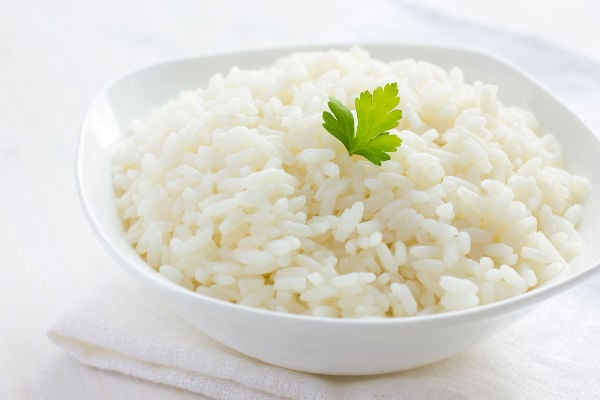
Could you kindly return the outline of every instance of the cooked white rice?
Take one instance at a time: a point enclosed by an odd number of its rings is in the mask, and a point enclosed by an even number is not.
[[[589,182],[562,169],[560,146],[551,134],[543,134],[531,112],[499,103],[496,86],[479,82],[466,84],[458,67],[447,71],[429,63],[407,59],[388,64],[371,58],[366,51],[356,48],[348,52],[335,51],[292,54],[261,70],[231,69],[227,75],[215,74],[204,89],[189,90],[131,125],[131,132],[115,153],[113,174],[118,208],[128,239],[145,261],[169,279],[199,293],[236,303],[284,312],[333,317],[408,316],[468,308],[509,298],[537,287],[568,272],[568,261],[582,249],[575,228],[583,212],[580,204],[589,188]],[[404,118],[392,133],[401,137],[404,143],[379,167],[359,156],[350,157],[341,143],[322,128],[322,112],[327,109],[327,96],[335,96],[352,109],[359,92],[397,81]]]

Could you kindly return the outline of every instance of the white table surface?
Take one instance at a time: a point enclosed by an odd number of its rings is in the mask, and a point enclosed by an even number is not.
[[[510,2],[494,2],[426,0],[420,3],[387,1],[351,2],[298,1],[294,2],[192,1],[37,1],[25,0],[17,2],[0,1],[0,202],[0,399],[198,399],[197,395],[84,366],[71,359],[48,341],[45,330],[62,311],[103,280],[122,273],[104,252],[88,227],[78,202],[74,178],[74,154],[81,117],[90,98],[107,80],[130,69],[163,59],[219,51],[310,43],[422,41],[442,43],[448,38],[406,33],[394,36],[392,27],[402,25],[403,8],[410,7],[428,15],[430,8],[455,15],[459,23],[463,18],[536,36],[600,61],[600,4],[591,0]],[[600,122],[595,114],[574,104],[570,104],[591,126]],[[477,46],[476,39],[461,38],[463,46]]]

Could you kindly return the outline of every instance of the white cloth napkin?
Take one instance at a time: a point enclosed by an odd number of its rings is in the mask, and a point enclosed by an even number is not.
[[[196,392],[215,399],[370,399],[483,399],[597,399],[600,387],[600,279],[596,278],[587,283],[544,303],[533,312],[508,329],[470,350],[447,360],[409,371],[370,377],[335,377],[314,375],[275,367],[242,355],[206,337],[171,313],[168,307],[139,284],[123,274],[122,278],[91,294],[50,328],[49,335],[54,342],[85,364]]]

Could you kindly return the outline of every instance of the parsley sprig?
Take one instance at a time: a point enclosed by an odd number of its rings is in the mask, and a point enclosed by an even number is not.
[[[398,94],[397,83],[393,82],[377,88],[371,93],[367,91],[362,92],[355,101],[355,106],[358,123],[355,131],[354,117],[351,111],[335,97],[329,97],[328,105],[331,111],[323,111],[323,127],[331,134],[343,143],[350,155],[357,154],[363,156],[376,165],[381,165],[381,162],[390,159],[389,153],[396,151],[401,142],[399,137],[388,132],[396,127],[402,117],[402,111],[396,108],[400,101]]]

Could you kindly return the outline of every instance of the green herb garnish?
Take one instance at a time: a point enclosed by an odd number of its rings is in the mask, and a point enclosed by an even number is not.
[[[323,127],[331,134],[343,143],[350,155],[357,154],[363,156],[376,165],[381,165],[381,162],[391,158],[387,153],[394,152],[401,143],[401,139],[395,135],[390,135],[388,131],[396,127],[402,117],[402,111],[396,108],[400,101],[398,94],[397,83],[389,83],[382,87],[376,88],[372,94],[368,91],[363,91],[355,101],[355,107],[358,121],[356,131],[354,127],[354,117],[350,110],[336,98],[329,97],[328,105],[331,111],[323,111]]]

